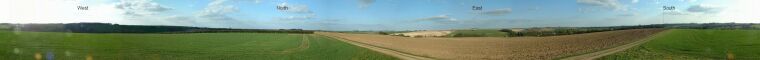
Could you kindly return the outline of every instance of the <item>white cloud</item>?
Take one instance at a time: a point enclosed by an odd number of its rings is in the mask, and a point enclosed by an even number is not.
[[[281,7],[287,7],[286,9],[282,10],[278,9],[278,11],[286,13],[296,13],[292,15],[297,15],[295,16],[278,17],[273,18],[279,20],[304,20],[315,19],[316,15],[309,9],[307,5],[293,4],[283,3],[281,3],[276,6]],[[298,16],[299,15],[301,16]]]
[[[722,12],[723,8],[721,7],[709,5],[701,4],[703,5],[695,5],[691,6],[688,8],[684,10],[675,10],[665,11],[661,14],[670,15],[700,15],[709,14],[713,14],[717,13]]]
[[[475,12],[476,14],[489,15],[495,16],[499,16],[511,13],[513,11],[509,8],[503,8],[499,9],[489,10],[483,11],[479,11]]]
[[[601,7],[615,10],[620,10],[624,11],[628,9],[624,7],[623,4],[619,3],[618,0],[577,0],[577,3],[585,5],[593,6],[597,7]]]
[[[723,11],[716,14],[721,19],[725,19],[721,21],[725,21],[735,22],[746,23],[760,23],[760,8],[758,8],[760,0],[732,0],[733,3],[729,4],[723,4],[721,8],[722,8],[721,11]]]
[[[696,5],[690,6],[687,10],[688,12],[703,13],[714,13],[721,12],[722,9],[719,7],[710,5],[706,5],[702,4],[703,5]]]
[[[277,6],[285,6],[289,8],[285,10],[279,10],[280,12],[295,13],[299,13],[304,14],[304,13],[308,14],[309,13],[314,13],[307,7],[309,6],[303,5],[291,5],[286,3],[282,3]]]
[[[443,14],[445,15],[441,15],[428,17],[417,19],[418,20],[429,21],[433,20],[431,21],[456,21],[457,19],[449,17],[450,16]]]
[[[226,5],[223,3],[227,1],[225,0],[215,0],[208,4],[206,8],[195,15],[198,17],[206,18],[216,20],[234,20],[233,18],[226,16],[227,14],[236,13],[234,12],[239,12],[239,9],[237,7],[230,5]]]
[[[128,2],[139,2],[144,5],[135,5],[123,4],[128,1],[124,0],[123,2],[116,3],[116,9],[124,9],[124,8],[118,6],[127,6],[144,7],[142,8],[129,8],[134,10],[131,12],[125,9],[123,13],[121,14],[128,15],[138,15],[136,16],[123,16],[126,21],[121,21],[120,25],[121,24],[127,24],[150,25],[176,25],[185,26],[208,27],[230,27],[230,24],[240,23],[236,19],[228,16],[227,15],[238,12],[238,8],[234,6],[230,5],[226,5],[227,0],[213,0],[209,3],[201,10],[197,11],[190,15],[178,15],[156,8],[149,8],[150,6],[157,7],[161,7],[165,8],[168,6],[162,6],[160,3],[150,2],[150,0],[132,0]],[[155,12],[150,14],[143,14],[142,12]],[[165,14],[156,14],[158,13],[167,13]],[[144,15],[140,17],[139,15]],[[145,15],[150,15],[148,16],[143,16]],[[241,25],[237,24],[235,25]]]
[[[171,8],[168,8],[160,5],[157,3],[151,1],[153,0],[120,0],[120,2],[114,4],[114,6],[115,8],[120,9],[124,11],[123,13],[124,15],[135,16],[139,16],[154,15],[158,13],[165,12],[163,11],[171,10]]]
[[[117,9],[113,8],[112,4],[87,3],[87,5],[75,3],[77,2],[81,2],[83,1],[61,0],[0,0],[0,23],[66,23],[89,22],[99,22],[112,23],[117,22],[121,20],[120,14],[114,12],[122,12]],[[89,10],[78,10],[76,6],[88,6]]]

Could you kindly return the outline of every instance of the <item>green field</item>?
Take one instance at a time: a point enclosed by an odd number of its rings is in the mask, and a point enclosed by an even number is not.
[[[456,30],[450,34],[450,36],[455,37],[503,37],[507,36],[507,33],[499,31],[498,29],[480,29],[476,30]]]
[[[203,33],[181,34],[98,34],[76,33],[38,32],[20,32],[0,31],[0,59],[15,60],[34,60],[36,55],[44,59],[51,58],[58,60],[85,60],[89,58],[96,60],[358,60],[397,60],[396,58],[350,44],[324,36],[309,34],[262,33]]]
[[[599,59],[612,60],[626,59],[635,60],[661,60],[665,59],[686,60],[700,60],[704,59],[711,60],[719,60],[728,59],[728,55],[733,55],[734,59],[741,60],[756,60],[760,59],[760,30],[708,30],[686,29],[673,29],[662,33],[652,38],[655,39],[638,47],[635,47],[622,52],[615,53],[615,54],[606,56]]]

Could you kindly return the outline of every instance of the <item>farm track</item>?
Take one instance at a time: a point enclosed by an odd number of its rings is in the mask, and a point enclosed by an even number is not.
[[[316,34],[322,35],[334,38],[341,41],[347,42],[347,43],[361,47],[362,47],[375,51],[388,55],[396,57],[403,60],[436,60],[431,58],[419,56],[406,53],[394,50],[384,48],[367,44],[350,40],[347,40],[343,38],[330,35],[328,32],[316,32]]]
[[[353,44],[358,43],[379,48],[384,48],[388,50],[415,56],[426,57],[445,60],[545,60],[561,58],[570,56],[581,55],[587,53],[594,52],[617,47],[639,41],[666,29],[633,29],[631,30],[623,30],[591,33],[571,35],[554,36],[544,37],[512,37],[508,38],[500,37],[472,37],[450,38],[439,38],[435,37],[421,38],[402,37],[370,34],[354,34],[342,33],[320,32],[316,34],[324,35],[346,41]]]

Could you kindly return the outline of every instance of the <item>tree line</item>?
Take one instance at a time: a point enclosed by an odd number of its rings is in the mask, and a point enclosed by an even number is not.
[[[736,29],[741,29],[748,30],[746,29],[755,30],[760,30],[760,27],[754,27],[756,26],[760,26],[759,24],[753,23],[676,23],[672,24],[659,24],[643,25],[625,26],[621,26],[599,27],[555,27],[533,28],[525,28],[524,30],[520,31],[513,31],[513,29],[502,29],[498,31],[504,32],[509,34],[507,35],[511,37],[522,36],[552,36],[563,35],[578,34],[587,33],[600,32],[609,31],[622,30],[635,29],[656,28],[661,28],[682,29],[721,29],[725,30],[727,29],[731,30]]]
[[[507,35],[511,37],[528,36],[553,36],[564,35],[579,34],[588,33],[599,32],[610,31],[621,30],[636,29],[655,28],[662,28],[665,26],[661,25],[637,25],[635,26],[621,26],[601,27],[553,27],[533,28],[527,28],[523,29],[520,31],[514,31],[514,29],[503,29],[499,30],[499,31],[507,33]]]
[[[243,29],[221,28],[212,28],[198,27],[176,26],[169,26],[147,25],[123,25],[107,23],[69,23],[65,24],[59,23],[54,24],[6,24],[11,25],[12,29],[18,31],[26,31],[49,32],[63,32],[86,33],[208,33],[231,32],[244,32],[267,33],[293,33],[310,34],[314,32],[309,30],[295,29]]]

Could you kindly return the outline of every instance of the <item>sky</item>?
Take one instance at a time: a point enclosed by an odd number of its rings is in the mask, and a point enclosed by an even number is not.
[[[760,23],[760,0],[0,0],[0,23],[66,23],[93,22],[112,23],[130,25],[161,25],[207,27],[224,28],[269,29],[297,29],[320,30],[432,30],[455,29],[486,28],[516,28],[539,27],[582,27],[605,26],[636,25],[671,23],[726,23],[730,22],[743,23]],[[663,6],[673,6],[675,10],[663,10]],[[276,6],[287,6],[287,10],[279,10]],[[481,6],[483,10],[473,10],[472,6]],[[80,6],[89,8],[86,10],[76,9]]]

